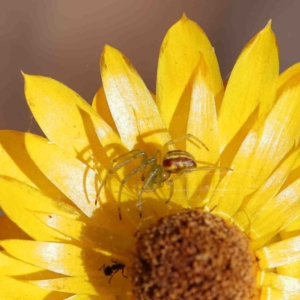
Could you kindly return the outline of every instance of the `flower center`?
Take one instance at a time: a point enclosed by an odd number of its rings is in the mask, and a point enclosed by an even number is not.
[[[140,233],[136,246],[136,252],[132,270],[134,299],[138,300],[179,299],[247,300],[253,298],[255,290],[255,257],[250,249],[248,239],[236,226],[227,224],[223,219],[212,214],[198,210],[185,210],[177,214],[161,218],[153,225]]]

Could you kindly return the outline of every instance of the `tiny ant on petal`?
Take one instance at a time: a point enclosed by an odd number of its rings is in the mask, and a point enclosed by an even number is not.
[[[110,284],[113,277],[117,272],[121,270],[122,272],[123,277],[128,278],[125,274],[124,276],[124,270],[126,266],[125,264],[118,262],[112,259],[110,260],[114,263],[111,265],[107,265],[106,267],[105,263],[101,268],[98,269],[99,271],[103,269],[105,276],[110,276],[109,282]]]

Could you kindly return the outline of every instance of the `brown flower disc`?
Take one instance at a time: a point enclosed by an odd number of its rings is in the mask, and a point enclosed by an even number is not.
[[[134,300],[166,300],[171,299],[178,300],[183,299],[200,300],[244,300],[253,299],[255,288],[255,258],[249,247],[248,238],[236,226],[227,224],[223,219],[212,214],[197,210],[185,210],[177,214],[161,218],[153,225],[140,233],[137,241],[135,257],[132,270],[133,290]]]

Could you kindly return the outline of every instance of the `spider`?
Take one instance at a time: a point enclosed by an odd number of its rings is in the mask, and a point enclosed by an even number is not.
[[[162,164],[160,164],[160,158],[161,154],[158,149],[153,156],[148,157],[145,151],[139,149],[135,149],[124,154],[116,158],[112,161],[112,166],[107,173],[99,188],[95,202],[96,203],[102,188],[106,185],[108,178],[122,168],[139,158],[143,158],[141,164],[126,175],[121,182],[118,197],[118,209],[119,219],[122,220],[121,209],[120,207],[122,191],[126,183],[134,176],[139,173],[141,174],[142,186],[138,193],[139,211],[140,216],[142,219],[142,201],[143,193],[153,192],[162,187],[164,183],[170,186],[169,196],[165,203],[168,203],[172,198],[174,190],[174,184],[173,180],[179,179],[184,174],[196,171],[219,169],[223,167],[208,166],[198,167],[195,158],[188,152],[184,150],[172,150],[168,151],[168,147],[180,141],[189,139],[197,142],[201,145],[208,151],[210,151],[204,143],[192,134],[189,134],[169,141],[164,144],[164,154]]]

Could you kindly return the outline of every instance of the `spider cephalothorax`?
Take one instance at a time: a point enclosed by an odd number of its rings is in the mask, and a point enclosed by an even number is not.
[[[112,161],[112,166],[108,171],[100,186],[96,199],[96,203],[102,188],[106,184],[108,177],[116,173],[120,169],[126,166],[137,159],[142,158],[141,164],[125,175],[121,182],[118,197],[118,204],[119,218],[122,219],[120,206],[122,191],[125,184],[134,176],[140,173],[141,175],[142,184],[138,194],[140,217],[142,216],[142,197],[144,192],[153,192],[157,189],[162,187],[164,183],[170,186],[170,192],[166,202],[167,203],[171,200],[174,190],[174,185],[173,180],[179,179],[184,174],[196,171],[217,169],[221,167],[209,166],[204,166],[198,167],[195,159],[189,152],[182,150],[172,150],[168,151],[168,147],[182,140],[192,139],[200,144],[208,151],[210,151],[205,144],[196,137],[190,134],[168,141],[164,146],[164,155],[161,163],[160,158],[161,154],[159,150],[152,156],[148,157],[145,151],[139,149],[135,149],[124,154],[116,158]]]

